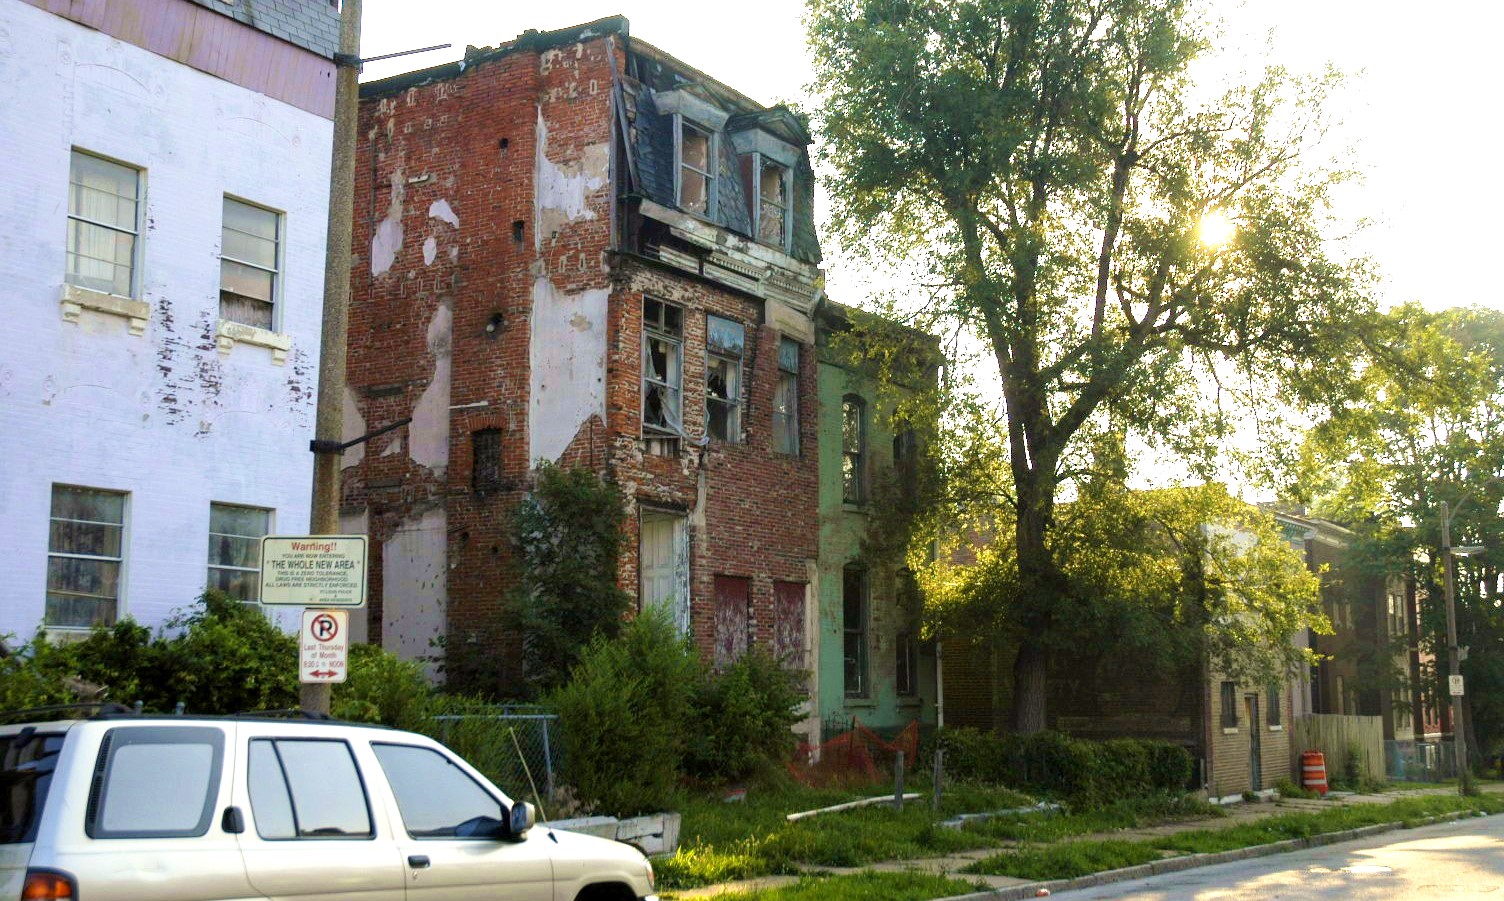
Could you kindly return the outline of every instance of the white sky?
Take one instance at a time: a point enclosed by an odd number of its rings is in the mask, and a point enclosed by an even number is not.
[[[1488,280],[1499,242],[1504,185],[1496,171],[1501,131],[1493,89],[1504,5],[1482,0],[1410,0],[1213,0],[1228,24],[1223,49],[1255,68],[1264,62],[1266,39],[1272,33],[1273,60],[1299,71],[1317,71],[1329,62],[1352,76],[1336,108],[1344,124],[1336,139],[1353,147],[1367,181],[1341,195],[1343,216],[1372,222],[1357,247],[1380,262],[1385,302],[1418,300],[1433,308],[1475,303],[1504,309],[1504,297]],[[803,99],[810,72],[804,45],[802,0],[760,0],[739,4],[702,0],[558,0],[537,7],[514,0],[365,0],[362,51],[365,57],[449,41],[455,48],[368,65],[364,78],[379,78],[459,58],[466,44],[497,45],[528,29],[553,30],[619,13],[629,18],[633,34],[763,103]],[[825,242],[830,295],[847,303],[861,303],[861,275],[843,269],[837,248]]]

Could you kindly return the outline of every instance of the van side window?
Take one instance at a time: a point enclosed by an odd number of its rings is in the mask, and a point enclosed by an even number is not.
[[[483,788],[467,773],[445,756],[431,749],[397,744],[373,743],[373,749],[396,799],[407,831],[414,838],[467,837],[495,837],[505,834],[506,820],[499,801]]]
[[[35,841],[38,825],[64,738],[61,733],[38,733],[33,730],[0,737],[0,844],[29,843]]]
[[[220,782],[224,736],[219,729],[204,727],[119,727],[106,732],[101,744],[85,819],[86,835],[95,839],[128,838],[194,837],[206,834],[212,820]]]
[[[370,838],[374,833],[365,791],[347,743],[337,740],[261,739],[251,741],[248,762],[248,787],[253,817],[258,835],[271,840],[289,839]]]

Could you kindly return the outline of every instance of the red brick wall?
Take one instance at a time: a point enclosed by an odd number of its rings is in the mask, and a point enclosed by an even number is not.
[[[373,541],[370,590],[373,641],[381,634],[381,548],[400,522],[435,504],[447,508],[449,640],[491,637],[505,588],[514,581],[506,532],[511,512],[528,487],[530,317],[535,279],[547,278],[561,295],[609,287],[604,423],[593,419],[582,426],[560,462],[592,467],[616,480],[630,498],[625,520],[628,536],[620,574],[622,587],[636,594],[638,501],[680,510],[690,516],[692,619],[697,643],[710,654],[715,575],[751,579],[750,633],[757,644],[773,641],[773,581],[805,582],[817,549],[817,402],[814,348],[805,346],[801,367],[801,456],[787,457],[771,453],[772,396],[777,377],[777,333],[764,325],[761,301],[649,263],[612,255],[613,185],[603,184],[586,193],[588,213],[561,223],[534,215],[540,114],[546,132],[548,161],[566,174],[578,174],[611,135],[611,84],[622,57],[611,36],[545,50],[523,50],[469,64],[458,75],[360,103],[348,382],[369,430],[409,415],[436,375],[426,333],[440,305],[448,303],[453,314],[449,460],[443,472],[414,463],[407,443],[396,453],[380,438],[346,474],[344,503],[351,513],[367,507]],[[684,307],[684,421],[693,439],[704,433],[705,313],[736,319],[748,327],[743,382],[743,445],[686,441],[673,457],[644,455],[641,434],[641,311],[644,292]],[[471,490],[471,432],[501,430],[503,488],[480,496]],[[372,275],[372,240],[391,207],[394,177],[403,190],[401,247],[389,271]],[[431,204],[445,200],[459,219],[458,229],[429,215]],[[424,241],[436,239],[432,263],[425,261]],[[523,241],[515,241],[513,222],[523,222]]]

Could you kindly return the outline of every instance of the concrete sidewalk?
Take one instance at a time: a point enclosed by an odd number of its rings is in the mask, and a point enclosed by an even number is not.
[[[1281,814],[1319,811],[1354,805],[1385,804],[1411,797],[1456,794],[1455,786],[1429,786],[1370,794],[1332,792],[1327,800],[1285,799],[1229,805],[1226,817],[1200,817],[1153,826],[1088,834],[1062,839],[1057,843],[1110,840],[1142,841],[1190,831],[1231,828]],[[942,857],[885,861],[854,868],[811,866],[802,869],[803,874],[848,875],[866,871],[887,872],[922,871],[979,881],[997,893],[990,897],[1003,898],[1024,887],[1051,886],[1060,891],[1064,882],[1098,884],[1094,877],[1051,883],[1002,876],[980,875],[961,872],[969,865],[1020,845],[1010,842],[987,848],[960,852]],[[1179,869],[1222,862],[1222,857],[1240,859],[1270,852],[1295,849],[1305,839],[1268,846],[1257,846],[1219,855],[1179,855],[1166,851],[1164,863],[1142,865],[1146,875],[1150,868]],[[678,899],[703,899],[730,892],[779,887],[797,882],[799,874],[763,877],[691,889],[665,891],[663,896]],[[1334,842],[1382,831],[1380,827],[1367,827],[1331,837]],[[1479,787],[1491,794],[1504,794],[1504,783],[1489,783]],[[1325,843],[1319,835],[1309,843]]]

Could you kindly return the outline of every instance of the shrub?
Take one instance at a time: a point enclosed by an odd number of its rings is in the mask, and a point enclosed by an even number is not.
[[[935,743],[946,750],[946,772],[957,778],[1006,785],[1056,796],[1084,806],[1099,806],[1123,799],[1184,793],[1192,768],[1190,756],[1184,749],[1170,743],[1121,738],[1103,742],[1079,740],[1054,732],[1004,736],[967,729],[941,731]]]
[[[754,650],[720,673],[704,678],[695,696],[694,727],[690,732],[684,769],[689,776],[707,781],[735,781],[758,775],[767,775],[790,759],[797,740],[791,730],[800,718],[798,708],[802,701],[796,676],[764,652]]]
[[[330,712],[335,718],[358,722],[373,722],[411,731],[423,731],[428,728],[435,701],[435,693],[418,663],[401,659],[395,654],[370,644],[354,644],[349,649],[347,681],[333,686]]]
[[[597,813],[624,815],[664,809],[673,801],[685,749],[694,695],[702,670],[692,647],[680,636],[665,612],[655,609],[644,612],[626,626],[616,641],[597,634],[573,669],[570,680],[550,697],[559,717],[565,775],[582,801],[593,806]]]

